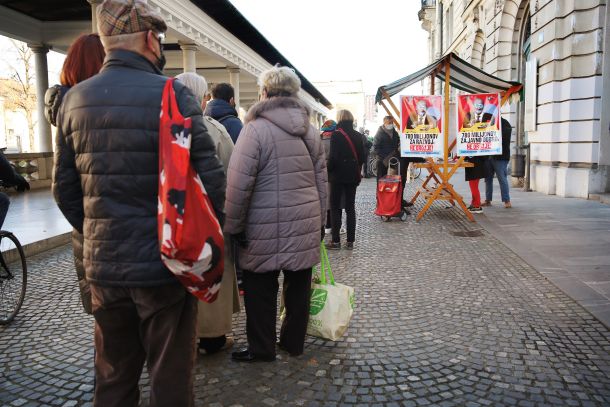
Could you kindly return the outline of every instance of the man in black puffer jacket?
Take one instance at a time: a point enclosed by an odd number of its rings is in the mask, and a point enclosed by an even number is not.
[[[83,259],[87,279],[91,284],[93,314],[95,318],[95,345],[96,349],[94,406],[133,405],[138,404],[138,380],[145,360],[149,368],[151,387],[150,406],[193,406],[193,376],[196,311],[196,298],[188,293],[161,261],[157,232],[159,116],[162,93],[167,78],[161,75],[164,60],[161,43],[162,35],[167,28],[162,18],[147,3],[122,0],[105,0],[97,9],[99,33],[106,52],[105,64],[99,74],[75,86],[66,94],[57,118],[58,127],[53,188],[55,199],[69,222],[84,235]],[[222,166],[215,153],[215,146],[203,123],[202,111],[194,96],[178,81],[174,86],[180,113],[192,119],[191,163],[201,178],[218,218],[222,223],[226,181]]]

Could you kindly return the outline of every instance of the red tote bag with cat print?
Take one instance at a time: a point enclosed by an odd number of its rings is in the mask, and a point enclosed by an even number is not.
[[[191,294],[206,302],[213,302],[217,297],[224,268],[224,241],[221,228],[203,184],[190,162],[191,130],[191,119],[183,117],[179,111],[173,86],[174,79],[169,79],[164,88],[162,99],[159,129],[159,182],[158,227],[159,242],[162,261]]]

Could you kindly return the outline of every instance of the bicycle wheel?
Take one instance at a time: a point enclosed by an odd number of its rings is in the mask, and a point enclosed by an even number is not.
[[[377,175],[377,158],[375,157],[371,158],[369,158],[368,166],[369,168],[369,174],[371,174],[376,177]]]
[[[26,290],[27,276],[27,269],[25,257],[23,249],[19,241],[12,233],[4,231],[0,231],[0,325],[5,325],[12,321],[17,314],[23,302]]]

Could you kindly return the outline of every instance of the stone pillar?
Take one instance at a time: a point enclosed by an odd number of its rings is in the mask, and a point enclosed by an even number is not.
[[[43,45],[28,45],[34,54],[35,65],[36,85],[37,111],[38,143],[38,152],[52,152],[53,150],[51,127],[45,117],[44,112],[45,108],[44,99],[45,93],[48,88],[48,78],[47,55],[49,48]],[[31,146],[31,150],[35,150],[35,146]]]
[[[98,5],[101,4],[102,0],[86,0],[90,3],[91,7],[91,11],[92,19],[91,17],[92,25],[92,33],[96,33],[98,32],[96,10]]]
[[[240,81],[239,77],[240,69],[238,68],[228,68],[229,74],[229,81],[232,86],[233,86],[234,90],[234,95],[235,107],[238,112],[239,110],[240,100],[239,96],[240,92]]]
[[[194,44],[187,44],[178,42],[182,51],[183,63],[183,72],[196,72],[196,56],[197,46]]]

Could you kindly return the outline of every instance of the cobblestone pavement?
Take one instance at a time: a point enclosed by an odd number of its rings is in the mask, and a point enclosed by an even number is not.
[[[222,406],[332,406],[340,405],[399,406],[437,405],[442,406],[610,406],[610,332],[581,307],[475,223],[471,223],[456,209],[446,209],[443,203],[435,204],[420,223],[415,223],[412,215],[405,223],[397,219],[385,224],[371,214],[374,206],[374,180],[365,180],[357,195],[358,226],[356,250],[329,253],[337,280],[356,288],[356,309],[348,333],[338,343],[307,337],[305,355],[293,358],[280,351],[276,363],[239,364],[230,360],[230,352],[198,358],[195,383],[197,405]],[[89,405],[92,397],[92,319],[81,312],[69,247],[64,247],[30,259],[30,282],[23,310],[9,327],[0,327],[0,405]],[[239,346],[245,344],[244,314],[235,319],[235,334]],[[142,385],[147,392],[146,375]]]

